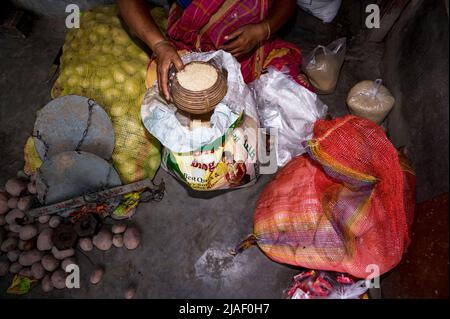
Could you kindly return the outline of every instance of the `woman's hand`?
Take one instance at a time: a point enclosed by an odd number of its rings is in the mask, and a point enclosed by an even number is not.
[[[246,25],[238,29],[225,37],[226,45],[224,45],[220,48],[232,54],[233,56],[238,57],[242,56],[252,51],[259,43],[268,38],[270,32],[267,26],[263,22],[258,24],[252,24]]]
[[[169,70],[172,64],[173,64],[179,72],[185,67],[183,63],[175,48],[169,41],[164,40],[159,42],[154,45],[153,51],[156,56],[158,71],[157,69],[158,86],[160,91],[163,95],[167,101],[172,101],[169,90],[168,86],[169,76]]]

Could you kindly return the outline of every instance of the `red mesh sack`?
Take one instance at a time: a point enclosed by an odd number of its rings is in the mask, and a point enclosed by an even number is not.
[[[356,277],[365,278],[372,273],[366,267],[373,264],[379,267],[380,274],[387,272],[398,264],[409,243],[409,230],[412,222],[415,199],[415,175],[405,158],[399,154],[378,125],[368,120],[352,116],[347,116],[332,121],[322,120],[317,121],[314,128],[314,137],[307,144],[308,153],[294,159],[281,169],[263,191],[257,203],[254,216],[254,231],[253,238],[266,255],[275,261],[308,268],[349,273]]]

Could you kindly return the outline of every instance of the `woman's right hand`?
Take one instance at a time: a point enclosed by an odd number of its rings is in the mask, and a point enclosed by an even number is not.
[[[158,86],[160,91],[163,95],[167,101],[172,101],[169,90],[168,86],[169,76],[169,70],[172,64],[173,64],[179,72],[185,67],[177,51],[173,45],[167,40],[164,40],[157,43],[156,44],[153,51],[156,57],[157,63],[157,70]]]

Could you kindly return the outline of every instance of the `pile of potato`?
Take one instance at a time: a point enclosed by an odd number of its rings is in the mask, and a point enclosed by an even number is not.
[[[34,223],[24,224],[22,219],[26,211],[30,209],[36,197],[35,175],[27,176],[24,172],[19,172],[16,177],[8,180],[4,188],[0,188],[0,278],[9,274],[16,274],[40,280],[43,291],[48,292],[54,289],[62,289],[66,287],[65,281],[68,274],[64,271],[69,264],[77,264],[76,250],[80,249],[85,252],[91,251],[95,248],[103,251],[110,250],[113,246],[118,248],[123,247],[130,250],[136,249],[141,241],[141,234],[136,226],[130,226],[121,220],[111,225],[101,224],[98,231],[89,236],[76,238],[72,247],[60,250],[54,245],[52,237],[62,227],[74,227],[73,223],[67,222],[57,215],[50,216],[48,215],[40,216]],[[90,282],[97,285],[101,280],[105,271],[103,266],[97,265],[90,276]],[[125,291],[124,298],[134,297],[135,288],[131,286]]]
[[[150,59],[139,40],[131,36],[118,15],[118,10],[116,5],[98,7],[82,13],[80,20],[80,29],[70,29],[66,37],[61,58],[60,74],[52,89],[52,98],[71,94],[84,96],[92,99],[102,106],[111,118],[115,133],[115,146],[113,156],[114,165],[124,183],[128,183],[148,178],[153,178],[160,164],[160,143],[147,132],[141,121],[140,112],[142,101],[146,91],[145,81],[147,68]],[[28,140],[25,151],[26,165],[31,170],[36,169],[41,164],[33,151],[34,145],[33,140]],[[165,11],[161,8],[154,8],[152,14],[164,29],[166,25]]]

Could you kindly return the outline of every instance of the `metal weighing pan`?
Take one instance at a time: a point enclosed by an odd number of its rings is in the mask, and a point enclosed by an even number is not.
[[[42,160],[62,152],[69,151],[83,151],[95,154],[105,159],[110,159],[114,148],[114,130],[110,119],[104,109],[92,100],[85,97],[73,95],[68,95],[50,101],[45,107],[38,111],[33,133],[36,149]]]
[[[121,185],[120,177],[111,164],[99,157],[93,154],[85,152],[80,152],[71,151],[58,154],[47,159],[38,170],[36,176],[36,183],[38,198],[41,204],[46,205],[53,204],[79,196],[86,194]]]

